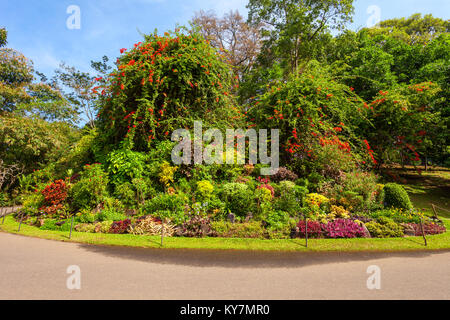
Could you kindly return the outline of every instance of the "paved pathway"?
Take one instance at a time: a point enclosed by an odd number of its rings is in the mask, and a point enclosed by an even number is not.
[[[374,253],[272,253],[139,249],[112,247],[100,247],[81,244],[65,243],[8,234],[0,232],[0,299],[450,299],[450,252]],[[69,275],[66,271],[69,265],[78,265],[81,270],[81,290],[68,290],[66,284]],[[379,266],[381,271],[381,290],[371,290],[367,289],[367,268],[372,265]]]

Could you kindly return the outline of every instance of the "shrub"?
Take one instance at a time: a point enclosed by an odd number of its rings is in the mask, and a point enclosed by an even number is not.
[[[255,191],[255,199],[259,200],[258,201],[258,203],[270,202],[273,198],[273,194],[271,191],[271,189],[264,187],[270,185],[261,185],[260,187],[259,185]]]
[[[92,208],[103,201],[103,200],[107,195],[107,191],[108,179],[107,175],[103,170],[101,164],[96,164],[92,165],[86,165],[81,173],[80,180],[75,184],[73,186],[70,191],[71,205],[75,210],[79,210],[83,208]]]
[[[74,228],[77,232],[94,233],[109,233],[112,225],[114,223],[111,221],[103,221],[105,222],[101,222],[94,224],[89,224],[85,223],[76,225]]]
[[[167,186],[174,181],[174,175],[178,168],[179,167],[173,167],[166,161],[164,161],[160,166],[160,172],[158,175],[160,182],[165,186]]]
[[[90,224],[82,223],[84,224],[79,224],[74,227],[74,229],[78,232],[91,233],[95,233],[95,224]]]
[[[145,154],[139,152],[135,152],[128,149],[124,148],[122,149],[116,150],[110,153],[107,158],[108,170],[111,182],[117,185],[127,182],[131,182],[135,178],[139,178],[143,175],[145,168],[145,162],[146,158]]]
[[[321,238],[323,234],[322,225],[320,222],[314,221],[309,221],[308,220],[307,225],[308,231],[307,229],[308,238]],[[305,238],[306,236],[306,223],[304,220],[300,220],[298,224],[297,225],[299,233],[300,238]]]
[[[136,202],[136,199],[135,192],[131,183],[127,182],[125,182],[116,185],[114,194],[120,201],[128,207],[132,207]]]
[[[110,228],[109,233],[116,234],[123,234],[128,232],[128,228],[129,228],[131,224],[131,220],[129,219],[127,219],[125,220],[113,222]]]
[[[294,189],[296,199],[298,199],[298,200],[303,207],[305,200],[306,196],[309,192],[309,190],[304,186],[298,186],[296,185]]]
[[[316,172],[312,172],[312,173],[308,175],[307,179],[309,188],[310,190],[315,191],[319,188],[320,184],[320,183],[324,181],[324,177],[318,173]]]
[[[277,200],[275,204],[275,209],[285,211],[291,214],[296,214],[299,212],[302,202],[302,198],[299,199],[296,191],[301,190],[300,187],[295,186],[294,182],[288,181],[283,181],[279,184],[278,188],[280,196]]]
[[[345,173],[342,178],[341,184],[344,192],[348,191],[353,192],[362,197],[362,203],[366,208],[376,201],[376,197],[379,191],[379,186],[377,183],[378,177],[374,173],[357,170],[353,170],[353,171]]]
[[[376,211],[371,213],[370,216],[375,219],[382,217],[387,217],[393,220],[398,223],[420,223],[421,219],[425,219],[425,215],[420,212],[416,212],[412,210],[406,210],[392,207],[390,208]]]
[[[216,197],[214,197],[207,202],[207,207],[208,211],[213,213],[213,214],[218,216],[224,213],[225,212],[226,204]]]
[[[404,235],[403,228],[398,224],[393,221],[393,220],[386,217],[380,217],[376,220],[366,223],[365,225],[369,232],[372,237],[377,238],[402,237]]]
[[[423,230],[426,235],[434,235],[444,233],[446,232],[446,228],[443,226],[438,224],[432,223],[428,223],[423,225]],[[409,223],[404,226],[413,230],[414,230],[414,235],[417,236],[422,236],[422,229],[421,224],[415,223]]]
[[[363,215],[353,215],[352,214],[351,219],[355,221],[359,221],[365,224],[374,220],[370,217]]]
[[[284,167],[280,167],[277,172],[273,175],[271,177],[274,182],[278,182],[286,180],[293,181],[297,180],[298,178],[298,176],[292,171]]]
[[[265,234],[265,230],[261,224],[261,222],[253,221],[255,222],[238,223],[234,223],[223,221],[219,221],[217,222],[212,222],[211,225],[212,229],[216,232],[218,237],[231,238],[263,238]]]
[[[238,216],[242,217],[246,216],[248,212],[252,210],[253,198],[252,193],[246,184],[236,183],[228,183],[223,186],[222,193],[223,199],[226,204],[227,209]]]
[[[218,51],[206,42],[203,36],[195,30],[181,28],[160,36],[156,33],[146,35],[144,40],[122,54],[117,61],[117,68],[105,79],[101,79],[99,91],[105,90],[99,111],[98,126],[105,140],[105,145],[115,144],[124,140],[138,150],[145,152],[155,149],[155,142],[171,139],[168,133],[178,128],[185,128],[192,125],[192,119],[202,119],[205,127],[214,124],[215,128],[228,128],[234,117],[238,115],[233,96],[229,91],[235,83],[232,77],[231,67],[220,56]]]
[[[364,198],[356,192],[350,191],[344,191],[346,192],[342,192],[338,193],[337,198],[337,203],[347,209],[347,210],[352,212],[357,211],[363,211],[364,209]]]
[[[311,193],[306,195],[306,199],[305,201],[308,206],[316,206],[320,207],[329,203],[329,199],[326,197],[320,194],[315,193]]]
[[[348,172],[355,168],[355,162],[351,153],[346,149],[342,149],[341,145],[337,139],[322,138],[320,141],[321,148],[316,151],[316,156],[314,160],[314,164],[317,170],[321,173],[323,177],[330,178],[336,180],[340,176],[342,172]]]
[[[181,223],[185,222],[186,218],[184,211],[180,208],[174,211],[168,210],[158,210],[153,212],[152,215],[156,218],[163,220],[168,223],[168,222],[172,223],[176,225],[183,224]]]
[[[269,191],[270,198],[272,199],[275,195],[275,191],[273,187],[269,184],[262,184],[257,187],[258,191],[260,189],[264,189],[268,191]],[[262,193],[266,193],[266,194],[268,193],[264,192]]]
[[[402,208],[408,210],[412,208],[412,204],[408,195],[405,189],[401,186],[397,184],[393,183],[388,183],[383,187],[384,193],[384,202],[386,207]]]
[[[194,216],[177,228],[176,235],[184,237],[212,237],[217,235],[215,231],[211,227],[211,222],[209,218],[205,218],[198,216]]]
[[[57,180],[52,183],[46,186],[41,192],[44,198],[43,207],[39,210],[43,210],[45,214],[51,216],[55,215],[64,210],[64,203],[67,197],[67,193],[69,189],[64,180]]]
[[[365,232],[364,228],[353,221],[348,219],[337,219],[323,226],[324,231],[326,238],[351,238],[364,237]]]
[[[39,192],[35,192],[30,194],[25,195],[25,196],[22,201],[22,205],[23,205],[21,210],[25,215],[30,216],[34,216],[39,214],[39,208],[41,208],[43,204],[44,198],[44,196]]]
[[[110,230],[113,223],[113,221],[104,221],[95,224],[94,232],[97,233],[108,233]]]
[[[92,213],[93,212],[89,209],[82,209],[77,215],[77,220],[82,223],[93,223],[95,220],[96,219],[96,215]]]
[[[284,228],[289,221],[289,215],[287,212],[279,210],[272,210],[274,211],[270,211],[264,219],[264,220],[268,225],[269,228],[273,230],[280,230]]]
[[[127,219],[127,217],[124,213],[124,212],[111,207],[112,208],[104,208],[101,212],[97,214],[96,219],[99,221],[119,221]]]
[[[151,214],[157,211],[169,211],[176,212],[181,210],[182,211],[184,207],[188,202],[188,198],[183,194],[174,194],[160,193],[153,198],[148,200],[144,203],[143,210],[146,214]]]
[[[344,207],[332,205],[330,209],[330,212],[327,217],[328,220],[333,220],[337,218],[348,219],[350,218],[350,215],[348,211],[343,208]]]
[[[133,225],[129,227],[129,232],[136,235],[160,235],[162,232],[162,224],[161,220],[151,216],[147,216],[140,219]],[[175,229],[173,225],[169,223],[164,223],[164,236],[173,236]]]
[[[295,183],[298,187],[299,186],[303,187],[308,188],[309,183],[308,179],[304,178],[300,178],[295,181]]]
[[[53,230],[51,231],[59,230],[60,228],[60,226],[56,225],[57,221],[53,219],[45,219],[44,223],[43,224],[40,228],[40,229],[45,230]]]
[[[210,181],[207,180],[197,181],[197,193],[200,199],[203,200],[208,200],[211,196],[214,190],[214,186],[212,185]]]

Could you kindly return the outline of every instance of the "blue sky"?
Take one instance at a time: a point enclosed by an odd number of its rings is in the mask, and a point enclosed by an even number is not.
[[[130,47],[141,39],[139,32],[148,33],[157,28],[161,32],[174,28],[177,23],[181,25],[187,24],[196,10],[214,10],[220,15],[232,9],[238,9],[245,17],[247,12],[245,8],[247,0],[113,0],[37,0],[0,0],[0,25],[8,29],[8,47],[14,48],[33,60],[36,69],[50,76],[61,60],[84,71],[89,71],[90,60],[99,60],[105,54],[114,60],[119,54],[119,48]],[[379,6],[382,20],[390,18],[408,16],[416,12],[431,13],[435,16],[448,19],[450,14],[450,0],[356,0],[354,22],[348,27],[354,30],[365,26],[370,15],[367,11],[368,7],[374,5]],[[81,10],[81,29],[72,31],[66,27],[66,20],[71,16],[65,12],[70,5],[77,5]]]

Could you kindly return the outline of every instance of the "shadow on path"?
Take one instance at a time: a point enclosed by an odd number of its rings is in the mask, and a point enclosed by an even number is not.
[[[343,263],[355,261],[363,261],[388,258],[419,258],[430,257],[434,255],[449,253],[450,250],[440,251],[388,252],[356,252],[352,253],[344,252],[332,252],[326,253],[322,252],[318,253],[314,252],[307,253],[289,252],[270,252],[206,250],[161,249],[136,248],[101,246],[96,246],[84,244],[78,244],[79,247],[88,251],[115,258],[162,264],[167,264],[200,267],[248,268],[297,268],[306,266],[333,263]]]

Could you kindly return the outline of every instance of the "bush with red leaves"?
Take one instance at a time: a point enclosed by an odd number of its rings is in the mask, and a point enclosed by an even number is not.
[[[446,232],[446,228],[443,226],[438,224],[432,223],[428,223],[430,224],[424,224],[423,227],[425,235],[434,235],[444,233]],[[414,223],[408,223],[407,226],[408,226],[414,230],[415,236],[422,236],[422,229],[420,224]]]
[[[67,185],[64,180],[57,180],[52,183],[44,188],[41,192],[44,197],[44,206],[40,210],[44,211],[44,213],[51,216],[56,214],[63,209],[65,200],[66,200],[69,187]]]
[[[211,221],[209,218],[205,218],[198,216],[193,216],[190,220],[186,221],[183,225],[179,227],[176,233],[177,236],[186,237],[214,237],[218,234],[212,229],[211,225]]]
[[[307,226],[308,231],[307,229],[308,238],[321,238],[323,234],[323,227],[321,223],[316,221],[308,221]],[[299,230],[299,237],[301,238],[305,238],[306,234],[306,224],[304,220],[301,220],[298,224],[297,226]]]
[[[126,219],[126,220],[119,221],[113,222],[113,223],[110,228],[109,233],[116,234],[124,234],[128,232],[128,229],[131,224],[131,220],[130,219]]]

